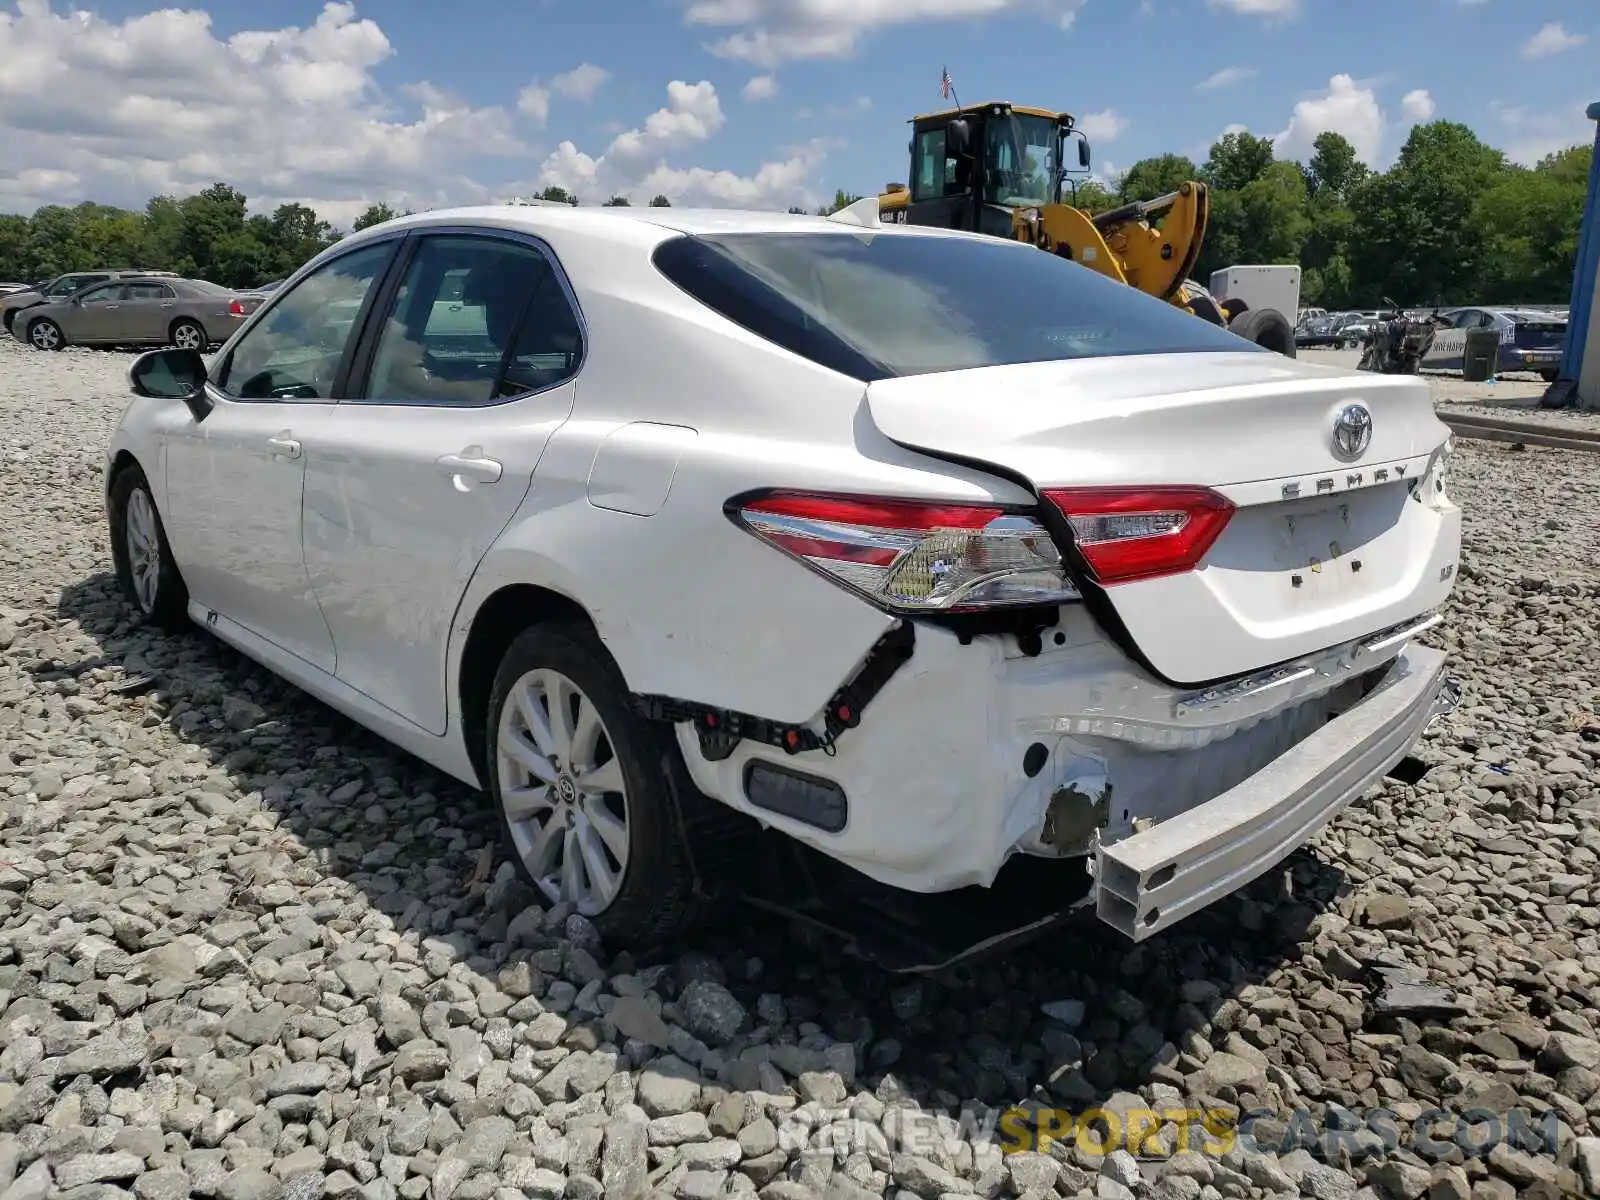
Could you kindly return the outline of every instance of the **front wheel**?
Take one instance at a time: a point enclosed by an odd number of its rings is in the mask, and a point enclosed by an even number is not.
[[[173,324],[170,333],[171,343],[175,348],[198,351],[203,351],[209,343],[205,330],[196,322],[182,318]]]
[[[668,733],[635,715],[622,674],[597,637],[584,626],[565,624],[530,628],[507,649],[492,687],[487,728],[490,791],[500,810],[506,843],[522,875],[550,904],[567,903],[592,920],[607,942],[644,947],[672,939],[687,931],[701,915],[690,858],[665,774],[678,752]]]
[[[187,626],[188,593],[175,561],[147,479],[136,465],[122,469],[112,482],[109,498],[110,533],[115,571],[125,596],[143,619],[175,633]]]
[[[28,342],[36,349],[48,351],[59,351],[65,344],[65,339],[61,329],[55,322],[47,318],[37,318],[28,326]]]

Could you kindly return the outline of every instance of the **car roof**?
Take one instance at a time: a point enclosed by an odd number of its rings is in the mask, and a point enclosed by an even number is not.
[[[738,233],[832,233],[861,232],[859,226],[818,216],[762,210],[615,206],[575,206],[560,204],[507,204],[431,210],[395,219],[343,239],[338,245],[347,245],[400,228],[424,228],[431,225],[480,225],[524,230],[533,234],[555,233],[623,244],[653,243],[665,240],[673,234],[706,235]],[[987,234],[887,222],[871,230],[875,234],[942,237],[1007,242]]]
[[[1484,309],[1502,317],[1538,321],[1558,320],[1559,314],[1540,309],[1531,309],[1516,307],[1502,307],[1497,306]]]

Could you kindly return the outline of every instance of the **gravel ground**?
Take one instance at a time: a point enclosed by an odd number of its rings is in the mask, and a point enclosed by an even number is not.
[[[1600,525],[1592,515],[1600,458],[1461,442],[1453,487],[1469,516],[1459,598],[1439,640],[1456,654],[1465,700],[1420,748],[1435,769],[1414,786],[1388,781],[1273,877],[1137,949],[1093,925],[987,964],[918,980],[884,975],[780,924],[738,915],[691,947],[647,963],[607,952],[583,919],[535,908],[494,853],[494,823],[474,795],[384,745],[200,634],[168,639],[130,626],[112,585],[100,495],[101,448],[124,399],[128,355],[76,350],[48,356],[0,343],[0,1197],[166,1198],[745,1196],[1095,1196],[1108,1200],[1278,1196],[1484,1199],[1600,1192],[1600,801],[1594,763],[1600,751]],[[1140,1158],[1107,1148],[1091,1127],[1014,1155],[1017,1113],[985,1126],[1009,1105],[1024,1105],[1044,1130],[1097,1105],[1130,1125],[1151,1109],[1167,1115]],[[1231,1145],[1169,1110],[1258,1116]],[[1524,1142],[1449,1119],[1473,1109],[1525,1116]]]

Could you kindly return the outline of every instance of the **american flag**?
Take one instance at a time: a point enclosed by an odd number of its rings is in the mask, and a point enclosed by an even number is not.
[[[942,68],[941,81],[941,91],[942,97],[947,99],[951,97],[953,93],[953,83],[947,69]]]

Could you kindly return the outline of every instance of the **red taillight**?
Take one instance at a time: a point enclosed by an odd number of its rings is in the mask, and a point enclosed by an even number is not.
[[[234,300],[230,302],[228,311],[230,316],[239,317],[246,315],[246,311],[243,302],[239,300]]]
[[[993,506],[810,494],[780,493],[744,501],[735,512],[741,524],[762,540],[790,554],[827,577],[891,609],[913,611],[960,611],[1006,605],[1059,603],[1078,598],[1047,530],[1034,517]]]
[[[1235,505],[1217,493],[1204,487],[1166,487],[1124,488],[1101,487],[1046,489],[1042,494],[1069,519],[1077,546],[1098,583],[1106,586],[1193,571],[1216,541],[1231,518]]]

